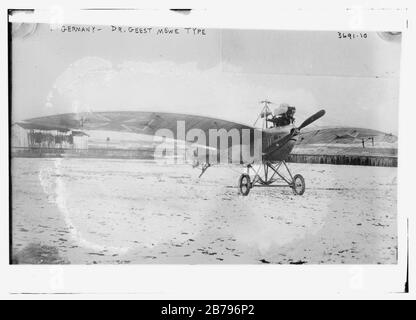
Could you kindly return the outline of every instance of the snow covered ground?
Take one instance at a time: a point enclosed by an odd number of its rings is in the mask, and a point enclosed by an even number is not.
[[[137,160],[93,159],[44,159],[16,158],[12,161],[12,224],[13,254],[15,263],[129,264],[154,263],[207,264],[255,264],[260,263],[291,264],[361,264],[396,264],[397,244],[397,196],[397,168],[323,165],[315,164],[290,164],[293,173],[300,173],[305,177],[307,189],[303,196],[295,196],[289,188],[254,188],[246,198],[237,194],[236,184],[241,168],[221,166],[208,169],[202,178],[198,179],[199,171],[188,165],[166,165]]]

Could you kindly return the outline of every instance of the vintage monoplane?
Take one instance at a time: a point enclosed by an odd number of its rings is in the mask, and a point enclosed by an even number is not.
[[[51,126],[57,128],[79,130],[99,130],[131,132],[140,134],[155,135],[162,129],[173,132],[173,139],[186,139],[187,135],[179,135],[177,131],[179,121],[185,123],[187,132],[196,129],[210,137],[209,131],[213,129],[228,132],[232,130],[242,133],[243,130],[251,132],[249,142],[244,142],[240,139],[226,139],[226,144],[218,144],[215,140],[215,145],[219,149],[231,149],[236,145],[241,148],[237,150],[248,149],[253,152],[255,144],[260,144],[261,156],[247,162],[240,157],[238,162],[246,167],[246,171],[238,178],[238,188],[241,195],[247,196],[253,187],[289,187],[298,195],[302,195],[305,191],[305,181],[302,175],[298,174],[292,175],[286,161],[296,143],[301,130],[323,116],[325,111],[321,110],[305,120],[300,126],[296,127],[294,115],[296,108],[287,104],[282,104],[272,112],[270,107],[271,101],[263,101],[263,108],[255,124],[251,126],[214,118],[185,114],[154,112],[128,111],[120,112],[97,112],[61,114],[30,119],[25,122],[44,127]],[[208,155],[201,156],[195,152],[197,166],[201,165],[201,176],[212,164]],[[259,119],[262,119],[262,128],[255,127]],[[212,143],[206,142],[206,147],[212,147]]]
[[[262,133],[262,158],[256,170],[252,163],[246,164],[247,172],[242,174],[239,178],[238,183],[239,193],[246,197],[252,187],[282,187],[289,186],[295,194],[302,195],[305,191],[305,181],[303,176],[299,174],[292,175],[286,161],[297,141],[300,131],[304,128],[320,118],[325,114],[325,110],[321,110],[308,118],[298,127],[295,126],[295,120],[294,115],[296,110],[294,106],[283,104],[272,112],[269,106],[270,101],[265,100],[263,109],[258,118],[263,118]],[[282,171],[286,171],[289,177],[284,175]]]

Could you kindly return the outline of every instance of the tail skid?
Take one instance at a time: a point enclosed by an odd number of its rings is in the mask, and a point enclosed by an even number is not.
[[[200,179],[202,176],[209,167],[211,167],[211,164],[210,163],[206,163],[204,164],[203,164],[201,169],[202,171],[200,175],[199,176]]]

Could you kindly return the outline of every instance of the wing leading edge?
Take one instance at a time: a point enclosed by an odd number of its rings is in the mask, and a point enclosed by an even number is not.
[[[192,129],[200,129],[208,138],[210,129],[218,130],[225,129],[228,133],[232,130],[238,130],[241,138],[244,129],[250,130],[250,140],[253,141],[255,132],[260,133],[262,131],[250,126],[225,120],[202,116],[174,113],[151,112],[131,111],[124,112],[105,112],[73,113],[61,114],[29,119],[24,122],[35,127],[55,127],[79,130],[103,130],[110,131],[129,132],[148,135],[155,135],[160,129],[166,129],[171,131],[174,139],[179,139],[184,138],[178,130],[178,126],[184,125],[185,132],[189,132]],[[231,143],[228,147],[234,144],[234,139],[229,139]]]

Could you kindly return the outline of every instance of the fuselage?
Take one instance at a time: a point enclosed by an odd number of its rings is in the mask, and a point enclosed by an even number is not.
[[[291,130],[296,127],[292,124],[286,126],[274,127],[263,130],[263,143],[262,141],[263,149],[263,160],[274,162],[286,160],[289,155],[293,149],[297,141],[297,135],[293,136],[290,140],[281,145],[278,144],[279,140],[290,134]],[[271,149],[275,150],[266,156],[266,151]]]

